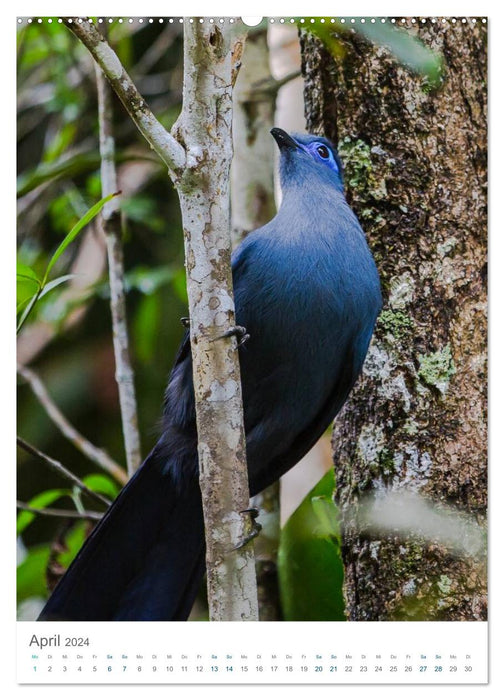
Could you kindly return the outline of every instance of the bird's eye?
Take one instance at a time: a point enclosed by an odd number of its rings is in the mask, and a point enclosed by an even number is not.
[[[325,159],[329,159],[329,151],[327,147],[323,145],[321,145],[317,147],[317,151],[320,156]]]

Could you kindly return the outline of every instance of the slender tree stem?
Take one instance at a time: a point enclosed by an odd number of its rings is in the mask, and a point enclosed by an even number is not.
[[[64,436],[80,451],[84,454],[92,461],[113,476],[119,483],[124,484],[128,481],[128,477],[123,468],[118,464],[103,450],[95,446],[80,433],[76,429],[65,417],[49,395],[43,383],[37,374],[32,370],[26,367],[18,365],[17,371],[29,384],[33,392],[48,415]]]
[[[132,475],[141,463],[141,452],[133,369],[130,360],[128,330],[127,326],[121,219],[118,200],[114,198],[103,207],[102,214],[103,227],[106,236],[109,270],[109,282],[111,293],[111,306],[114,352],[116,368],[116,380],[118,385],[124,442],[128,475]],[[100,67],[95,63],[96,80],[97,86],[100,141],[102,197],[118,191],[115,161],[115,144],[113,130],[111,91]]]
[[[101,68],[140,131],[168,166],[170,175],[179,192],[184,230],[188,294],[191,322],[191,343],[197,426],[200,476],[205,523],[210,614],[212,620],[256,620],[258,616],[253,546],[251,542],[237,547],[248,535],[251,522],[244,511],[248,508],[249,498],[239,363],[236,338],[219,338],[235,323],[230,260],[231,250],[229,207],[229,172],[232,155],[231,127],[232,117],[232,91],[239,67],[244,37],[227,26],[186,21],[184,27],[184,73],[183,110],[170,136],[154,117],[114,53],[97,29],[87,19],[72,18],[68,26],[87,47]]]
[[[298,69],[290,72],[282,78],[278,79],[273,78],[271,75],[262,79],[255,81],[251,86],[256,99],[262,101],[268,95],[275,99],[281,87],[301,76],[301,71]]]
[[[230,260],[231,246],[229,204],[229,185],[232,154],[231,124],[232,120],[232,86],[235,81],[245,38],[231,35],[228,27],[186,22],[184,36],[184,74],[183,111],[173,131],[186,146],[188,163],[195,163],[181,179],[179,189],[185,238],[187,281],[191,323],[190,328],[198,439],[199,463],[207,548],[207,582],[211,620],[257,620],[258,614],[253,543],[236,548],[237,543],[245,540],[251,522],[244,512],[249,506],[249,498],[240,374],[236,338],[222,336],[235,322]]]
[[[45,462],[62,477],[68,480],[76,486],[83,492],[99,501],[107,506],[110,505],[110,501],[105,497],[100,494],[95,492],[86,486],[86,484],[82,481],[68,469],[62,465],[62,463],[39,450],[25,440],[18,436],[17,441],[18,446],[33,456],[39,458]]]
[[[92,511],[85,511],[81,512],[70,510],[51,508],[36,508],[32,507],[28,504],[21,501],[16,501],[16,507],[21,510],[40,515],[66,518],[87,519],[99,521],[103,517],[103,513]]]

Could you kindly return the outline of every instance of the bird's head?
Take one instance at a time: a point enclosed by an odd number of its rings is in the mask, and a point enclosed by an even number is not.
[[[306,181],[317,181],[317,179],[327,182],[343,192],[343,167],[335,148],[329,140],[324,137],[308,134],[290,134],[279,128],[275,127],[270,131],[280,150],[280,176],[282,189],[291,184],[306,184]]]

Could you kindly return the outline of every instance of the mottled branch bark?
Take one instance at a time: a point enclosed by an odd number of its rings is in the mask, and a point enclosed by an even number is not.
[[[101,215],[107,246],[109,275],[110,299],[115,365],[116,369],[115,376],[118,387],[127,470],[130,477],[141,464],[141,453],[134,379],[134,374],[130,358],[126,308],[122,238],[122,225],[118,199],[114,198],[104,206]],[[98,115],[99,119],[102,197],[117,192],[118,188],[115,160],[115,143],[113,129],[113,118],[110,86],[106,80],[100,67],[95,62],[95,68],[98,98]]]
[[[85,44],[101,68],[142,134],[165,162],[180,197],[184,231],[190,319],[190,331],[198,438],[199,469],[204,511],[207,552],[207,570],[210,616],[213,620],[257,620],[257,596],[252,542],[239,546],[249,535],[250,524],[247,514],[249,499],[239,364],[236,339],[220,337],[235,324],[230,261],[231,248],[229,205],[229,175],[232,153],[232,89],[237,75],[244,39],[233,25],[184,20],[184,71],[183,110],[170,135],[163,128],[150,111],[112,50],[91,23],[73,18],[70,28]]]
[[[444,56],[445,72],[441,87],[436,90],[398,65],[385,50],[347,32],[340,40],[345,50],[336,61],[313,36],[303,35],[302,45],[308,130],[325,134],[337,142],[345,164],[348,196],[365,229],[379,268],[385,303],[359,384],[336,421],[333,441],[337,482],[336,499],[341,509],[346,576],[345,589],[349,618],[355,620],[429,619],[446,620],[483,620],[486,616],[486,574],[484,558],[463,555],[440,538],[404,537],[398,529],[388,533],[368,531],[360,504],[368,497],[375,501],[375,512],[384,494],[412,492],[428,500],[434,512],[451,510],[470,527],[485,526],[487,497],[486,412],[486,28],[482,21],[462,23],[460,17],[456,23],[408,23],[409,30]],[[409,500],[398,501],[407,512]]]
[[[188,167],[178,183],[185,239],[185,253],[190,316],[190,328],[197,424],[199,464],[207,547],[207,578],[210,618],[214,620],[255,620],[258,615],[253,546],[251,542],[237,549],[233,548],[246,536],[249,522],[243,511],[248,508],[249,498],[240,375],[236,337],[220,338],[235,322],[230,260],[231,252],[229,186],[232,151],[232,87],[235,81],[244,42],[244,37],[231,36],[229,27],[196,22],[184,24],[184,65],[183,110],[172,132],[186,148]]]
[[[121,484],[126,484],[128,476],[122,467],[118,464],[103,450],[95,446],[80,433],[67,419],[53,401],[39,376],[32,369],[19,365],[17,371],[29,384],[33,392],[51,420],[66,438],[80,451],[93,462],[109,473]]]

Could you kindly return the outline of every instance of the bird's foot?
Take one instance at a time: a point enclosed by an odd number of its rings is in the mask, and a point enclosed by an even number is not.
[[[246,528],[247,531],[244,536],[240,541],[234,548],[234,551],[243,547],[256,537],[257,537],[262,529],[262,525],[255,520],[259,516],[259,511],[255,508],[249,508],[239,512],[242,514],[249,514],[249,522]]]
[[[233,336],[237,338],[238,343],[238,347],[242,346],[250,337],[245,327],[236,325],[238,326],[233,326],[227,331],[223,334],[214,339],[215,340],[221,339]]]
[[[188,317],[181,317],[180,320],[181,324],[185,327],[183,328],[189,328],[190,326],[190,318]]]

